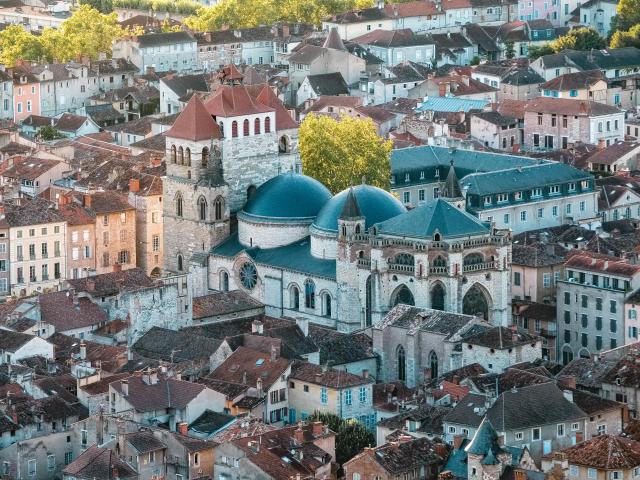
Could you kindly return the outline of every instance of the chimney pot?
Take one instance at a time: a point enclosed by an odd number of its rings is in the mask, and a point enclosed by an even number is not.
[[[138,179],[131,178],[129,182],[129,190],[134,193],[139,192],[140,188],[140,180]]]
[[[177,429],[179,434],[186,436],[188,433],[188,424],[185,422],[181,422],[177,424]]]

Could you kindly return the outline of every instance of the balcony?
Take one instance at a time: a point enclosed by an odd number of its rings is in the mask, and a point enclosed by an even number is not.
[[[408,265],[402,264],[393,263],[389,264],[389,271],[394,272],[402,273],[411,274],[413,275],[415,271],[415,266],[413,265]]]
[[[448,273],[448,268],[445,266],[435,266],[429,268],[429,274],[436,275],[447,275]]]
[[[371,267],[371,261],[370,259],[362,258],[358,258],[357,261],[357,268],[368,269],[372,268]]]
[[[472,272],[476,271],[496,269],[497,267],[497,263],[493,261],[485,262],[463,265],[463,272]]]

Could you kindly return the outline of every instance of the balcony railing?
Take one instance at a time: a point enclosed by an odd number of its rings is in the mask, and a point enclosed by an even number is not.
[[[439,274],[448,274],[448,268],[445,266],[435,266],[429,268],[429,273],[432,274],[438,275]]]
[[[395,263],[391,263],[390,265],[389,263],[389,271],[392,271],[401,273],[405,273],[414,274],[415,270],[415,266],[413,265],[399,264]]]
[[[463,265],[463,272],[469,272],[485,270],[494,269],[498,266],[496,262],[480,262],[482,263],[477,263],[465,265]]]
[[[357,266],[358,268],[369,269],[371,268],[371,261],[370,259],[362,258],[358,258],[357,261]]]

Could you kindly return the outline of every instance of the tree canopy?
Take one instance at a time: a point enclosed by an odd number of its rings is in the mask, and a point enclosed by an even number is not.
[[[612,37],[610,47],[614,48],[633,47],[640,48],[640,24],[639,24],[632,27],[627,31],[620,30],[615,32]]]
[[[362,451],[366,447],[371,446],[375,446],[376,442],[374,434],[368,430],[364,425],[354,420],[344,420],[335,414],[331,413],[323,413],[316,411],[306,419],[310,422],[317,421],[323,422],[331,430],[336,433],[335,449],[336,453],[336,462],[342,466],[346,462]]]
[[[537,46],[533,45],[529,47],[528,57],[535,60],[541,56],[560,52],[566,49],[581,50],[602,49],[607,47],[606,42],[594,29],[584,27],[571,30],[565,35],[560,37],[553,41]]]
[[[86,55],[95,60],[101,52],[109,55],[111,51],[111,45],[114,40],[122,36],[124,32],[120,27],[115,13],[105,15],[87,4],[83,4],[57,29],[45,28],[39,36],[26,31],[22,25],[13,25],[0,32],[0,60],[4,65],[12,66],[20,59],[31,61],[44,61],[51,62],[55,60],[65,62],[82,55]]]
[[[324,17],[356,8],[365,8],[373,5],[373,0],[283,0],[279,1],[269,0],[222,0],[213,6],[199,8],[196,14],[186,18],[185,23],[192,29],[202,31],[219,29],[225,26],[229,28],[248,28],[260,25],[269,25],[275,22],[301,22],[319,25]]]
[[[617,15],[613,18],[612,25],[612,30],[616,30],[626,31],[639,24],[640,24],[640,0],[619,0],[616,10]]]
[[[370,119],[356,119],[345,116],[338,120],[328,116],[311,114],[306,117],[299,130],[299,148],[304,173],[317,179],[335,193],[345,189],[354,184],[359,184],[364,176],[367,183],[385,189],[389,189],[390,175],[390,156],[393,142],[386,141],[377,134],[375,125]]]

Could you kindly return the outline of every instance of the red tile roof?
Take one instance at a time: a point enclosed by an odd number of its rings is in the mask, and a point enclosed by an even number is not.
[[[277,381],[290,365],[290,361],[280,356],[271,361],[270,355],[260,351],[240,346],[210,375],[213,378],[230,382],[250,385],[255,386],[258,379],[262,379],[263,389],[268,389],[273,383]]]
[[[622,112],[618,108],[597,102],[584,100],[577,100],[547,97],[539,97],[529,101],[525,108],[525,112],[544,113],[550,113],[581,116],[595,116],[613,114]]]
[[[565,268],[577,268],[591,271],[602,272],[626,276],[632,276],[640,272],[640,265],[633,265],[623,261],[612,261],[595,258],[593,255],[586,253],[573,255],[565,264]]]
[[[417,16],[432,15],[437,15],[441,13],[436,4],[430,1],[423,0],[413,1],[413,2],[389,4],[385,5],[384,10],[390,17],[400,17],[400,18]],[[448,0],[444,0],[443,5],[446,1]]]
[[[147,384],[143,379],[143,375],[135,375],[128,378],[128,393],[125,398],[137,411],[144,412],[174,408],[183,409],[204,390],[206,386],[172,378],[158,378],[156,382],[152,384]],[[122,380],[118,380],[111,383],[111,386],[118,392],[122,394]]]
[[[587,441],[569,448],[564,451],[570,464],[576,464],[599,469],[608,470],[624,469],[627,470],[640,466],[640,442],[611,435],[599,435]]]
[[[442,9],[446,11],[447,10],[456,9],[471,8],[470,0],[442,0]]]
[[[166,136],[194,141],[208,140],[214,138],[220,139],[222,135],[219,127],[198,96],[199,95],[193,95],[170,129],[166,134]]]
[[[242,85],[237,86],[219,85],[212,97],[207,100],[205,104],[207,111],[215,117],[219,116],[224,118],[238,116],[255,114],[260,113],[273,112],[275,109],[254,101],[246,86]]]

